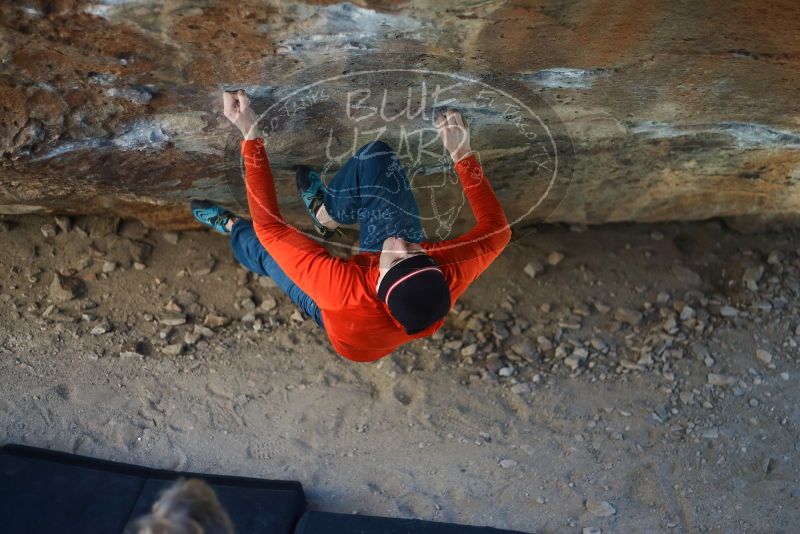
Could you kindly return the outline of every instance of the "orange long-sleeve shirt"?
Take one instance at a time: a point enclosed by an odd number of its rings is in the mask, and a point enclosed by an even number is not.
[[[262,138],[242,141],[241,151],[245,164],[245,177],[249,207],[255,230],[260,242],[289,278],[316,302],[320,309],[325,329],[334,348],[340,355],[355,361],[374,361],[390,353],[399,346],[413,339],[431,335],[443,325],[444,319],[438,321],[423,331],[413,335],[407,335],[402,327],[390,314],[386,305],[378,299],[375,288],[379,274],[379,252],[361,252],[345,260],[333,257],[319,244],[285,222],[280,213],[272,174]],[[511,232],[504,212],[475,157],[470,156],[456,163],[455,167],[476,221],[475,226],[465,234],[449,241],[420,243],[423,249],[437,261],[448,283],[453,304],[501,252],[510,240]]]

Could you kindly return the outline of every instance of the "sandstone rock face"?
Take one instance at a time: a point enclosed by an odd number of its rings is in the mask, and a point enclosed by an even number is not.
[[[246,88],[260,113],[284,211],[290,220],[303,220],[292,186],[294,165],[306,163],[325,171],[327,180],[359,145],[378,138],[396,148],[408,170],[430,232],[444,238],[471,217],[431,128],[431,115],[439,106],[458,106],[470,122],[473,144],[514,225],[543,221],[591,223],[741,216],[787,217],[800,210],[800,4],[791,0],[651,0],[488,2],[482,0],[330,3],[114,0],[3,2],[0,32],[2,123],[0,127],[0,213],[106,213],[137,217],[153,226],[180,227],[190,223],[185,206],[189,198],[209,198],[245,210],[237,133],[221,114],[221,94],[224,89]]]

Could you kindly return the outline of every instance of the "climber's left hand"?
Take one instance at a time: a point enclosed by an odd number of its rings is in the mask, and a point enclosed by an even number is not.
[[[256,139],[259,135],[257,126],[258,122],[258,118],[253,109],[251,108],[249,99],[244,90],[239,89],[236,93],[226,91],[223,94],[223,107],[224,115],[242,132],[244,139],[249,140]]]
[[[449,152],[454,162],[455,163],[465,158],[471,154],[470,141],[470,134],[468,124],[459,111],[451,108],[439,113],[436,119],[436,126],[439,134],[445,147]]]

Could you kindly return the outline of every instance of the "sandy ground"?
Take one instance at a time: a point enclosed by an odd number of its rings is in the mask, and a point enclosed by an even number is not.
[[[266,280],[250,275],[234,264],[225,237],[202,231],[174,234],[146,231],[138,223],[82,218],[60,228],[52,218],[24,217],[0,222],[0,440],[165,468],[300,480],[314,509],[439,520],[540,532],[578,532],[592,527],[604,532],[797,532],[800,519],[800,462],[798,458],[800,321],[794,304],[800,290],[800,241],[794,232],[745,236],[717,222],[647,226],[621,225],[584,229],[546,226],[516,232],[512,244],[461,300],[441,336],[412,344],[377,363],[357,364],[334,355],[323,333]]]

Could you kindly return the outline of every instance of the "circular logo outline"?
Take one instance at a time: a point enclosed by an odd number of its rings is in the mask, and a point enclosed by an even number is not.
[[[324,84],[344,79],[386,73],[410,73],[426,75],[435,75],[485,87],[512,101],[527,112],[547,134],[547,144],[552,151],[553,168],[545,190],[535,203],[531,206],[521,215],[512,221],[507,221],[507,225],[502,228],[468,241],[442,246],[447,241],[458,238],[459,236],[435,243],[439,246],[438,250],[446,250],[452,247],[458,247],[481,241],[516,225],[521,221],[530,216],[548,198],[558,182],[560,164],[559,159],[564,151],[560,149],[549,126],[530,107],[519,98],[482,80],[459,74],[427,69],[407,68],[388,68],[384,69],[365,70],[350,72],[329,77],[306,84],[282,96],[265,110],[258,115],[257,124],[265,123],[271,125],[270,112],[283,105],[297,95]],[[307,232],[293,225],[286,223],[290,227],[309,238],[322,244],[331,245],[351,249],[350,245],[326,240],[315,234]],[[241,178],[244,182],[244,161],[239,152]],[[240,135],[235,130],[233,135],[241,141]],[[265,132],[264,128],[259,128],[261,134]],[[269,137],[270,132],[267,130],[265,137]],[[324,165],[329,168],[330,161]],[[452,162],[448,168],[453,168]],[[236,200],[236,194],[231,195]],[[561,204],[562,198],[556,206]],[[479,156],[476,150],[474,155]]]

